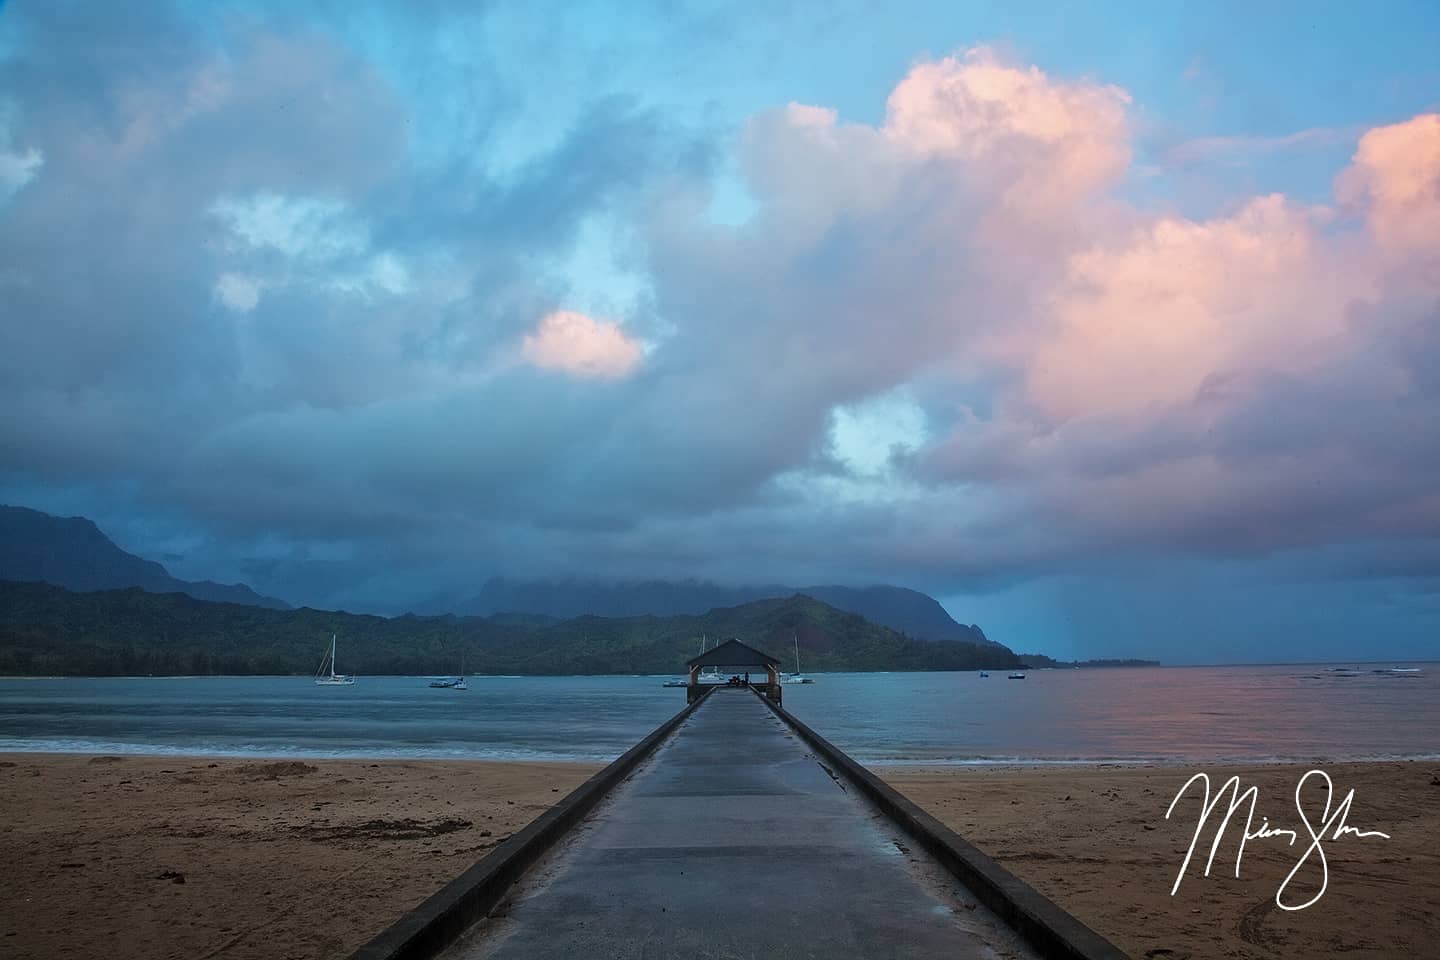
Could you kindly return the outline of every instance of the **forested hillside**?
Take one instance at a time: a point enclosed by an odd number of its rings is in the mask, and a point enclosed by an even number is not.
[[[338,635],[340,670],[368,675],[456,673],[463,658],[468,671],[497,674],[543,674],[678,673],[704,642],[734,637],[770,652],[791,666],[796,640],[805,672],[851,670],[946,670],[1017,666],[1021,661],[1000,644],[918,640],[802,595],[712,610],[700,615],[619,618],[581,617],[557,622],[518,617],[379,617],[310,609],[282,610],[197,600],[184,594],[154,594],[137,589],[76,593],[45,584],[0,582],[0,675],[125,675],[304,674],[313,672],[332,633]]]

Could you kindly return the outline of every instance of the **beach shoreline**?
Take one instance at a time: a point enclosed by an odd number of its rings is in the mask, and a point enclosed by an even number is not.
[[[99,755],[14,752],[0,754],[0,855],[10,867],[0,879],[0,897],[21,907],[0,922],[0,951],[10,957],[195,957],[223,950],[224,957],[344,957],[581,783],[603,764],[527,760],[358,760],[160,755]],[[1440,784],[1440,762],[1420,759],[1382,762],[1318,761],[1284,764],[991,764],[872,767],[902,793],[1135,957],[1305,957],[1341,952],[1360,958],[1415,956],[1440,937]],[[1292,794],[1299,777],[1314,766],[1329,770],[1339,794],[1356,789],[1350,823],[1391,833],[1391,841],[1345,838],[1327,846],[1330,889],[1317,907],[1292,913],[1274,907],[1275,889],[1297,856],[1275,841],[1250,841],[1239,881],[1233,877],[1233,844],[1224,846],[1208,879],[1194,863],[1174,897],[1169,892],[1194,830],[1198,802],[1182,801],[1170,822],[1163,815],[1182,783],[1202,769],[1218,782],[1234,773],[1259,789],[1259,810],[1274,823],[1295,819]]]

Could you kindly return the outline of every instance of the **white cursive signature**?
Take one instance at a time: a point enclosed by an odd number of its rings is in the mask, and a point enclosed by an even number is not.
[[[1324,839],[1337,840],[1348,833],[1360,838],[1373,837],[1391,839],[1385,832],[1359,830],[1346,824],[1354,796],[1354,789],[1349,790],[1331,813],[1334,788],[1330,776],[1322,770],[1313,769],[1300,778],[1295,791],[1295,806],[1310,840],[1310,844],[1277,890],[1275,901],[1281,909],[1295,911],[1311,906],[1322,897],[1328,886],[1328,866],[1323,846]],[[1203,772],[1194,775],[1181,787],[1167,810],[1165,818],[1170,819],[1176,804],[1196,782],[1203,784],[1202,809],[1191,843],[1171,891],[1172,896],[1176,893],[1191,861],[1197,843],[1210,816],[1228,791],[1231,795],[1228,808],[1215,833],[1204,872],[1207,877],[1233,813],[1249,800],[1244,831],[1235,858],[1235,875],[1238,879],[1246,841],[1281,836],[1288,837],[1288,844],[1293,846],[1299,838],[1297,831],[1272,827],[1263,816],[1259,828],[1252,829],[1258,793],[1256,785],[1241,791],[1239,775],[1230,777],[1211,800],[1210,778]],[[1321,879],[1320,890],[1308,900],[1297,905],[1286,904],[1284,897],[1286,889],[1312,855],[1318,857]],[[1325,801],[1317,829],[1308,816],[1300,798],[1304,785],[1313,777],[1321,777],[1324,783]]]

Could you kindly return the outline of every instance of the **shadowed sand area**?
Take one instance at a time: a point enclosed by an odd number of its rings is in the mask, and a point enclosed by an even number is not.
[[[13,957],[333,958],[345,956],[589,776],[597,767],[577,764],[411,761],[285,761],[0,754],[0,863],[0,956]],[[1392,834],[1391,842],[1348,839],[1329,844],[1330,889],[1317,907],[1287,914],[1273,907],[1274,890],[1293,861],[1282,841],[1251,841],[1238,882],[1227,849],[1208,880],[1195,867],[1175,898],[1167,896],[1193,829],[1194,805],[1179,823],[1162,819],[1171,798],[1196,767],[894,768],[880,771],[888,781],[1134,957],[1374,958],[1431,956],[1440,936],[1440,783],[1440,762],[1325,764],[1340,791],[1356,788],[1351,824]],[[1295,827],[1291,794],[1306,766],[1235,768],[1261,791],[1261,814]]]

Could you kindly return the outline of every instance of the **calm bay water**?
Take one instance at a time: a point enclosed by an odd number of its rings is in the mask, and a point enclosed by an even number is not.
[[[785,687],[786,707],[861,762],[935,764],[1015,761],[1348,759],[1440,756],[1440,665],[1429,664],[1418,674],[1379,674],[1362,665],[1355,676],[1341,676],[1323,666],[1197,667],[1033,671],[1024,681],[957,673],[820,674],[815,684]],[[215,755],[612,760],[683,705],[684,693],[650,677],[471,678],[469,691],[433,690],[420,678],[374,677],[341,688],[318,688],[307,678],[106,678],[0,679],[0,751],[211,754]]]

